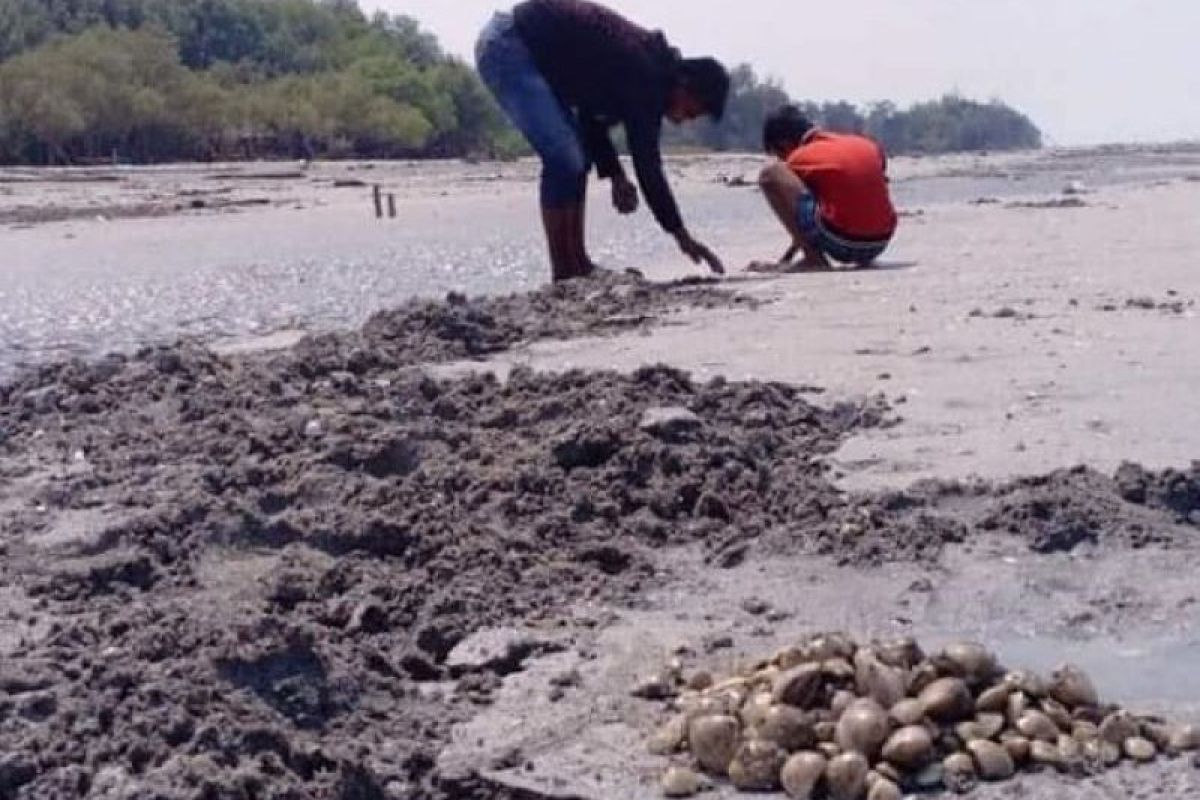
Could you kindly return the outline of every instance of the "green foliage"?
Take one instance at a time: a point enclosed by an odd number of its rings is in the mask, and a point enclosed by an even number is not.
[[[0,160],[10,162],[70,162],[113,157],[138,160],[280,156],[400,156],[506,154],[513,150],[513,133],[471,68],[444,54],[436,40],[409,18],[380,13],[368,19],[353,0],[0,0]]]
[[[408,17],[380,13],[368,18],[353,0],[0,0],[0,163],[68,163],[116,157],[131,161],[289,156],[440,157],[483,155],[506,158],[527,153],[529,148],[508,124],[473,69],[443,52],[434,38]],[[864,131],[880,139],[896,153],[1039,146],[1040,134],[1026,118],[999,103],[979,104],[954,96],[901,111],[884,102],[862,111],[847,103],[804,104],[812,117],[833,130]],[[724,121],[671,129],[666,144],[717,150],[760,150],[763,119],[790,98],[777,82],[761,79],[745,64],[732,71],[733,90]]]

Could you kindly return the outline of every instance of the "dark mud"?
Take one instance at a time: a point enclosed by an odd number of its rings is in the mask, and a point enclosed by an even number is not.
[[[519,344],[548,339],[563,339],[621,333],[660,323],[663,316],[686,308],[757,308],[761,301],[720,288],[715,279],[695,278],[664,284],[647,282],[634,276],[603,273],[592,279],[548,286],[538,291],[495,297],[468,297],[454,292],[443,301],[416,300],[372,316],[359,332],[312,336],[299,346],[299,355],[313,374],[341,370],[361,371],[393,365],[480,358],[499,353]]]
[[[588,603],[636,604],[643,592],[666,582],[670,547],[700,542],[714,567],[735,566],[751,552],[824,552],[863,566],[897,559],[935,560],[946,543],[967,540],[975,530],[1007,530],[1040,552],[1084,546],[1171,546],[1196,533],[1200,470],[1156,474],[1127,466],[1114,479],[1081,469],[1002,487],[933,483],[885,496],[847,497],[835,487],[825,457],[855,430],[888,422],[879,401],[819,407],[795,386],[693,380],[659,366],[628,374],[575,372],[434,380],[411,366],[420,360],[480,356],[518,340],[585,330],[611,317],[615,285],[550,291],[525,298],[417,306],[377,318],[360,332],[310,340],[293,352],[227,359],[200,348],[175,346],[95,363],[43,367],[0,389],[0,798],[517,798],[474,778],[444,779],[434,767],[451,726],[489,702],[501,678],[533,653],[569,644],[572,632],[604,624]],[[449,657],[470,633],[508,623],[541,630],[545,637],[473,668]]]
[[[514,373],[504,385],[490,375],[440,383],[410,369],[373,366],[358,372],[319,372],[303,350],[273,358],[226,360],[200,349],[170,348],[134,358],[40,370],[0,392],[3,553],[0,583],[11,628],[22,632],[6,648],[0,686],[0,797],[471,797],[471,786],[441,784],[430,770],[449,726],[489,699],[495,674],[459,674],[445,665],[448,654],[469,632],[514,619],[556,630],[570,607],[589,600],[631,602],[657,574],[654,553],[679,542],[704,541],[715,556],[773,526],[818,524],[840,499],[821,460],[854,427],[880,421],[875,404],[817,409],[796,388],[766,384],[694,383],[677,371],[652,367],[631,375]]]
[[[1090,548],[1125,548],[1195,546],[1200,541],[1200,461],[1186,470],[1149,471],[1136,464],[1124,464],[1112,477],[1083,466],[1001,484],[984,481],[920,481],[908,489],[853,497],[833,512],[822,536],[810,544],[847,564],[878,564],[898,560],[935,561],[947,545],[968,542],[974,533],[998,532],[1019,538],[1035,553],[1045,554],[1080,551]],[[794,541],[770,538],[763,545],[783,552],[795,550]]]

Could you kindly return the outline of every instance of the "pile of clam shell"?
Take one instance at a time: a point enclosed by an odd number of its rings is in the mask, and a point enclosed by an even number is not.
[[[1200,728],[1132,714],[1101,701],[1090,678],[1079,668],[1064,665],[1047,679],[1026,671],[1006,672],[987,648],[975,643],[957,643],[930,657],[912,638],[861,646],[843,634],[821,634],[789,647],[719,683],[705,671],[686,675],[679,663],[635,688],[635,695],[670,701],[675,715],[651,738],[650,752],[673,759],[661,782],[664,795],[683,798],[700,792],[712,779],[727,780],[743,792],[783,791],[796,800],[895,800],[906,793],[939,790],[967,792],[981,781],[1005,781],[1021,770],[1050,770],[1082,776],[1111,768],[1126,760],[1142,763],[1200,748]]]

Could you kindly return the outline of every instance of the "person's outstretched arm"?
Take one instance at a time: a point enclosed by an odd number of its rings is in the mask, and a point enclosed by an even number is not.
[[[633,120],[626,125],[630,151],[638,180],[647,203],[660,226],[675,238],[680,250],[695,263],[705,262],[714,273],[724,274],[724,267],[719,258],[706,246],[692,237],[685,226],[664,171],[660,146],[661,118]]]

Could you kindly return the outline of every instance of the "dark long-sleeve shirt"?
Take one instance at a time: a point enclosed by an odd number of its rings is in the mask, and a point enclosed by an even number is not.
[[[610,10],[586,0],[527,0],[513,10],[516,28],[549,83],[563,103],[578,112],[583,143],[603,179],[622,174],[622,167],[608,130],[615,125],[624,125],[635,171],[647,203],[659,224],[672,235],[684,228],[681,215],[664,172],[660,146],[662,123],[679,65],[679,56],[661,33],[645,30]]]

